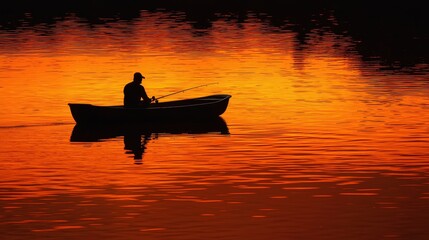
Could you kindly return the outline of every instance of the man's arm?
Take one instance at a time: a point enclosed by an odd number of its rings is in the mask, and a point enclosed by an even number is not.
[[[141,99],[142,97],[144,102],[149,102],[150,104],[151,100],[148,96],[146,92],[144,87],[142,85],[141,88]]]

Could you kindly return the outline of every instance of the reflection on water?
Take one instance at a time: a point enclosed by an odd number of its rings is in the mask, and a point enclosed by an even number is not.
[[[132,1],[67,1],[62,5],[16,0],[0,7],[0,206],[0,231],[4,239],[314,239],[426,239],[429,234],[427,220],[429,213],[429,93],[427,23],[426,9],[418,4],[391,3],[387,6],[380,3],[325,1],[235,1]],[[144,84],[149,95],[161,96],[187,88],[212,82],[219,83],[172,96],[168,100],[182,99],[222,93],[233,95],[234,100],[219,120],[208,124],[132,126],[75,126],[67,105],[69,101],[113,106],[122,103],[122,89],[136,71],[142,71],[146,77]]]
[[[143,159],[143,154],[146,148],[146,145],[151,138],[151,134],[137,135],[139,134],[128,134],[124,135],[124,149],[128,150],[130,151],[125,153],[129,154],[133,154],[134,156],[135,164],[142,164],[141,160]]]
[[[117,2],[93,1],[89,4],[85,1],[69,1],[59,8],[56,4],[20,3],[22,0],[6,3],[0,21],[0,29],[18,31],[28,29],[41,36],[54,36],[60,31],[69,31],[70,18],[76,17],[81,27],[92,30],[105,26],[114,28],[117,23],[133,26],[149,13],[155,9],[163,15],[157,23],[161,25],[164,20],[173,19],[169,27],[173,30],[181,28],[191,32],[193,37],[204,37],[211,36],[215,30],[215,24],[221,20],[225,20],[229,24],[243,30],[253,17],[257,18],[272,31],[291,31],[295,33],[296,51],[305,54],[305,49],[317,43],[317,38],[334,33],[340,37],[353,39],[353,46],[349,46],[345,49],[336,43],[330,47],[344,51],[358,52],[364,64],[374,67],[378,64],[385,70],[421,71],[428,72],[427,68],[422,69],[420,64],[427,64],[429,50],[426,43],[428,16],[420,4],[389,3],[389,4],[361,1],[354,3],[344,3],[340,1],[315,2],[303,1],[286,2],[280,1],[248,1],[238,2],[205,0],[203,5],[199,0],[177,1],[137,1]],[[2,49],[13,52],[16,47],[28,46],[25,39],[16,40],[10,39],[12,48]],[[135,35],[137,28],[124,28],[121,33],[130,38]],[[113,33],[108,31],[100,33],[106,37],[115,37]],[[62,45],[54,39],[45,39],[55,45]]]
[[[116,125],[112,124],[102,125],[81,125],[77,124],[73,129],[70,139],[71,142],[93,142],[105,140],[111,138],[116,138],[123,135],[124,141],[124,150],[130,150],[126,154],[133,154],[134,158],[136,164],[141,164],[147,143],[152,139],[157,139],[159,133],[176,134],[199,134],[210,133],[229,134],[229,130],[225,121],[220,117],[208,120],[192,121],[164,122],[150,122],[142,124],[120,124]]]

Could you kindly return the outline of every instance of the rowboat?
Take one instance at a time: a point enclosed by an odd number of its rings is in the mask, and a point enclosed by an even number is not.
[[[150,106],[144,107],[125,107],[121,105],[115,106],[98,106],[90,104],[74,103],[68,103],[71,113],[77,124],[89,124],[94,123],[98,124],[109,123],[132,123],[168,121],[169,122],[188,120],[208,119],[218,117],[226,111],[231,95],[222,94],[208,96],[190,99],[172,101],[150,104]]]

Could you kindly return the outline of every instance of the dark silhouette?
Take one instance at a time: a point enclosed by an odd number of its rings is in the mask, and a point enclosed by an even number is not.
[[[142,81],[145,77],[139,72],[135,72],[137,73],[134,73],[133,81],[125,85],[123,92],[124,94],[124,106],[127,107],[133,107],[146,106],[150,105],[151,101],[146,92],[144,87],[141,85]]]
[[[74,126],[70,139],[71,142],[98,142],[123,136],[124,148],[126,150],[125,154],[132,154],[136,164],[142,164],[145,151],[149,142],[158,138],[158,133],[175,134],[206,134],[208,133],[226,135],[230,134],[227,124],[221,117],[208,120],[177,122],[153,122],[142,124],[112,124],[82,125],[78,124]]]
[[[76,124],[72,132],[70,139],[71,142],[96,142],[127,135],[135,133],[139,135],[148,135],[156,133],[181,134],[195,134],[216,133],[224,135],[229,135],[229,129],[224,119],[220,117],[217,117],[212,119],[206,120],[185,121],[169,122],[164,122],[160,121],[134,124],[88,124]]]
[[[131,154],[133,155],[134,163],[137,164],[142,164],[143,156],[144,153],[146,148],[146,144],[151,140],[152,133],[148,132],[144,133],[134,132],[128,132],[124,134],[124,148],[126,151],[127,149],[126,154]],[[157,136],[154,137],[157,138]]]

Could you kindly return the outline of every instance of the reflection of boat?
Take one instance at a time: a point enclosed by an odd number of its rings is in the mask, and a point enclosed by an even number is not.
[[[137,135],[149,135],[153,133],[168,133],[175,134],[188,133],[192,134],[211,133],[230,134],[226,123],[220,116],[209,120],[189,121],[165,122],[166,121],[158,122],[146,122],[142,124],[104,124],[98,125],[76,124],[72,132],[70,140],[72,142],[93,142],[120,136]]]
[[[147,143],[152,139],[152,133],[154,133],[156,139],[158,133],[182,134],[182,133],[197,134],[209,133],[230,134],[226,123],[220,116],[215,118],[202,120],[167,122],[166,121],[156,122],[148,122],[137,124],[92,124],[79,124],[75,125],[70,138],[70,142],[96,142],[101,140],[123,136],[124,144],[124,149],[127,150],[126,154],[132,154],[136,164],[141,164]]]
[[[153,104],[147,107],[132,108],[120,106],[96,106],[89,104],[83,104],[69,103],[70,109],[73,117],[77,123],[110,123],[131,122],[166,121],[173,121],[195,119],[205,119],[217,117],[224,113],[227,108],[230,96],[225,94],[221,94],[215,95],[191,99],[172,101]]]

